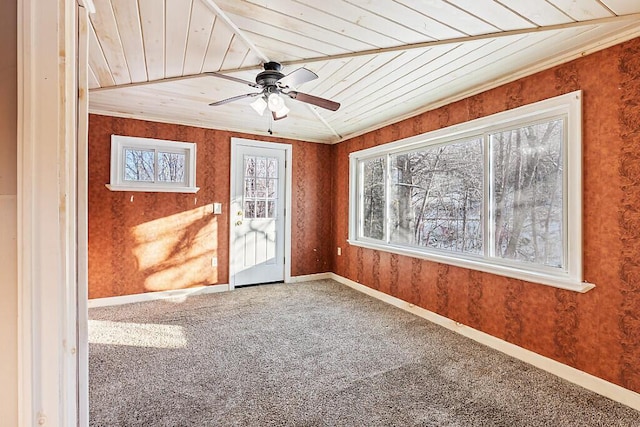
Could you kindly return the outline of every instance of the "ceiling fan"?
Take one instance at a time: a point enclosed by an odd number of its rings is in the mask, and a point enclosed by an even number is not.
[[[241,83],[261,90],[260,92],[250,93],[236,96],[219,101],[210,103],[209,106],[218,106],[246,98],[257,98],[249,105],[262,116],[267,107],[271,112],[274,120],[279,120],[285,118],[289,111],[281,95],[285,95],[292,99],[310,104],[333,111],[339,110],[340,103],[327,99],[296,91],[291,88],[318,78],[315,73],[303,67],[285,75],[281,72],[282,66],[277,62],[268,62],[263,64],[264,70],[256,76],[255,83],[231,76],[215,72],[209,72],[205,74]]]

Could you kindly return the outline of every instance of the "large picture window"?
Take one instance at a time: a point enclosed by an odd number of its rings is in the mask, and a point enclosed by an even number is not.
[[[111,180],[107,187],[113,191],[181,192],[188,193],[196,193],[198,189],[195,184],[196,144],[192,143],[112,135],[111,148]]]
[[[581,216],[581,92],[565,95],[426,134],[352,153],[350,157],[351,202],[349,242],[354,245],[400,253],[578,291],[586,291],[594,286],[582,281]]]

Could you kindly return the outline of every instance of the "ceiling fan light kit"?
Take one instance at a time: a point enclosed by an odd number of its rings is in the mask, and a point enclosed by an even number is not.
[[[290,111],[281,95],[285,95],[292,99],[336,112],[340,108],[340,103],[327,99],[307,94],[293,90],[292,88],[318,78],[315,73],[303,67],[285,75],[281,71],[282,65],[276,62],[268,62],[263,64],[264,70],[257,75],[255,83],[216,72],[209,72],[205,74],[244,84],[262,90],[256,93],[249,93],[210,103],[209,106],[218,106],[246,98],[257,97],[250,105],[261,117],[267,108],[271,111],[273,119],[277,120],[285,118]]]
[[[265,113],[264,112],[268,105],[266,101],[265,101],[263,97],[259,97],[249,105],[261,116]]]
[[[284,101],[280,95],[276,93],[271,93],[268,98],[268,107],[274,114],[276,118],[282,118],[288,114],[289,110]]]

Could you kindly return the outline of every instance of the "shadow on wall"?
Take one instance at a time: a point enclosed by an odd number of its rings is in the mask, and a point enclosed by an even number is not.
[[[143,282],[145,291],[159,291],[185,288],[216,283],[218,279],[218,267],[212,267],[211,258],[217,255],[218,218],[212,215],[211,204],[143,223],[130,228],[130,234],[133,241],[132,252],[136,261],[139,281]]]

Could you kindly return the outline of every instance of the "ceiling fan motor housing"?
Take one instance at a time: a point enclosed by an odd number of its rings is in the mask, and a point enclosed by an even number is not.
[[[284,77],[284,74],[279,71],[282,69],[281,63],[271,61],[264,64],[265,71],[260,72],[256,77],[256,83],[261,86],[266,87],[272,86],[276,86],[277,81]]]

